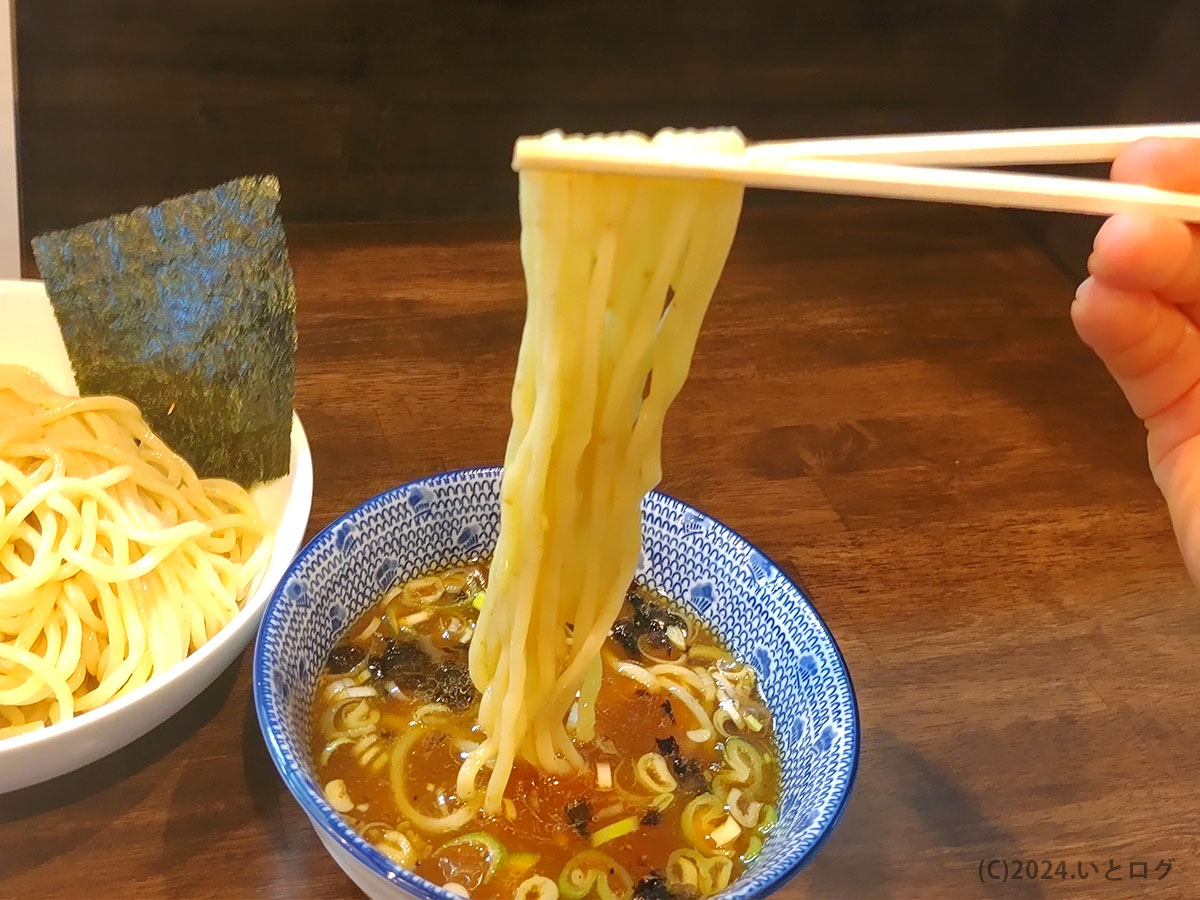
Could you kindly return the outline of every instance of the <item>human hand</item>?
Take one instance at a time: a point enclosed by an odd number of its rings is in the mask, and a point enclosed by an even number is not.
[[[1088,266],[1090,277],[1080,286],[1070,312],[1078,335],[1096,352],[1123,391],[1134,412],[1145,423],[1150,470],[1165,499],[1184,561],[1194,582],[1200,586],[1200,228],[1176,221],[1122,213],[1107,220],[1098,232]],[[1113,162],[1111,180],[1200,194],[1200,140],[1146,139],[1128,148]]]

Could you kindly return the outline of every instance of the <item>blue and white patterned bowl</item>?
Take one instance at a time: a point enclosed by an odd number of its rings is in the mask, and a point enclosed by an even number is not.
[[[457,900],[454,895],[395,865],[358,836],[326,802],[307,748],[309,704],[324,658],[348,627],[394,582],[492,550],[498,532],[500,468],[481,468],[442,474],[401,486],[367,501],[330,525],[305,547],[285,575],[266,609],[254,655],[254,688],[257,713],[272,759],[329,852],[359,887],[371,897]],[[814,855],[841,816],[856,774],[859,737],[857,711],[850,677],[834,640],[806,597],[766,556],[728,528],[673,498],[654,492],[643,503],[643,552],[636,577],[662,593],[693,606],[737,654],[757,667],[763,696],[774,712],[781,752],[782,788],[779,820],[758,860],[720,896],[725,900],[748,900],[770,894],[798,872]]]

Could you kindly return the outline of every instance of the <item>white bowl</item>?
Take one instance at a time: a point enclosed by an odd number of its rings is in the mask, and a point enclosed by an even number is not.
[[[301,545],[308,520],[312,494],[312,461],[305,433],[298,417],[292,418],[290,474],[252,491],[267,522],[275,529],[274,546],[263,579],[235,617],[211,640],[175,667],[122,698],[60,724],[29,734],[0,741],[0,794],[31,785],[78,768],[127,745],[171,716],[193,699],[225,670],[253,638],[267,601]],[[0,364],[19,364],[38,372],[62,393],[77,394],[75,380],[58,326],[41,281],[0,281]]]

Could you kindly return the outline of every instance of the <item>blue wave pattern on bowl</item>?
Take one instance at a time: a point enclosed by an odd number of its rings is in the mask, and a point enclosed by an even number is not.
[[[835,642],[805,596],[767,557],[725,526],[668,496],[654,492],[643,503],[643,548],[636,579],[694,608],[735,653],[758,668],[760,689],[773,712],[781,752],[782,786],[779,820],[758,860],[720,897],[738,900],[768,894],[807,862],[839,818],[854,780],[858,756],[857,712],[851,682]],[[316,822],[381,875],[420,896],[446,898],[447,893],[391,863],[350,829],[324,800],[307,747],[309,704],[324,658],[338,638],[390,585],[434,568],[456,564],[493,548],[499,528],[499,468],[480,468],[442,474],[379,495],[346,514],[307,545],[282,580],[265,613],[254,658],[255,703],[273,760],[303,807]]]

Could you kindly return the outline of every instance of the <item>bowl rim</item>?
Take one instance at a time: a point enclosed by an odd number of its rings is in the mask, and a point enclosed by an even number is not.
[[[319,543],[344,522],[372,506],[399,496],[411,488],[463,476],[500,475],[501,466],[472,466],[435,473],[404,482],[365,499],[332,520],[306,543],[279,579],[265,607],[254,646],[252,665],[252,690],[257,720],[273,763],[289,791],[313,823],[374,875],[423,900],[462,900],[456,894],[391,861],[359,835],[326,803],[297,767],[292,767],[276,733],[280,721],[275,709],[275,694],[268,677],[268,649],[265,639],[272,616],[282,598],[285,586]],[[855,688],[842,650],[806,591],[762,550],[720,520],[687,503],[656,489],[647,494],[703,517],[723,532],[759,553],[809,607],[844,676],[850,707],[849,751],[850,765],[840,794],[836,799],[828,822],[811,846],[758,892],[738,895],[736,881],[715,896],[744,899],[768,896],[786,884],[811,862],[841,821],[857,779],[861,744],[861,721]]]
[[[293,410],[290,450],[296,457],[289,473],[292,479],[278,527],[272,537],[274,543],[261,580],[234,616],[200,647],[186,656],[164,673],[154,676],[128,693],[72,718],[29,733],[0,740],[0,762],[8,754],[52,744],[119,717],[169,686],[187,680],[214,655],[219,655],[226,646],[241,640],[240,652],[255,638],[258,618],[265,611],[278,586],[291,572],[297,547],[301,546],[311,510],[313,483],[311,447],[298,413]],[[291,554],[291,559],[275,583],[268,586],[270,570]],[[93,757],[93,761],[133,741],[149,728]],[[73,771],[88,763],[85,762],[66,771]]]

